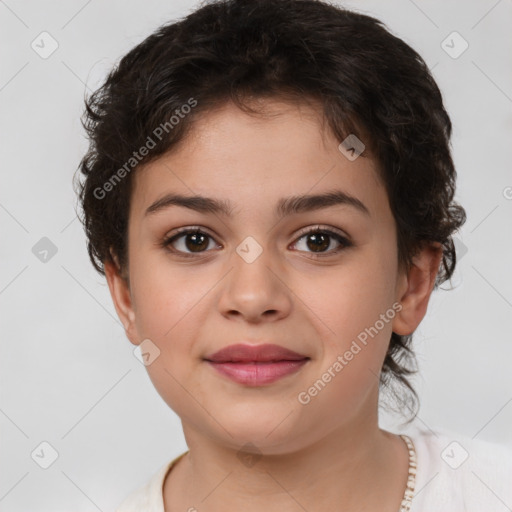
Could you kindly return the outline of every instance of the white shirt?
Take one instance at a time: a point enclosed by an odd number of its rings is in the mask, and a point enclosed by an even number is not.
[[[512,449],[506,446],[460,436],[455,434],[418,430],[414,432],[406,432],[414,444],[417,456],[417,471],[414,496],[410,512],[512,512]],[[161,467],[154,475],[147,484],[133,492],[122,503],[115,512],[165,512],[163,498],[163,483],[168,472],[177,460],[187,452]]]

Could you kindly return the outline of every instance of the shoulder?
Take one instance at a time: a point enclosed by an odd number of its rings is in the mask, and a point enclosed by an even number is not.
[[[134,491],[125,498],[115,511],[117,512],[164,512],[163,491],[163,484],[166,476],[175,464],[186,452],[162,466],[150,479],[147,483]]]
[[[434,510],[475,512],[492,510],[493,512],[510,511],[512,504],[512,447],[465,436],[444,430],[430,431],[422,428],[408,433],[416,448],[417,456],[417,473],[412,512],[430,512]]]

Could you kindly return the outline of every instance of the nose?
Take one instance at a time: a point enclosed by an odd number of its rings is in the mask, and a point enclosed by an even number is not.
[[[286,273],[284,267],[272,257],[269,250],[265,250],[253,261],[245,259],[235,251],[231,259],[232,269],[221,283],[222,289],[218,305],[219,310],[222,315],[232,320],[244,321],[250,323],[273,322],[289,316],[292,306],[292,292],[286,284]]]

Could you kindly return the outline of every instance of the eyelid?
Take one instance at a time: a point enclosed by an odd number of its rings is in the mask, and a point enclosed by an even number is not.
[[[221,245],[216,241],[217,235],[212,235],[209,229],[199,226],[192,225],[179,228],[164,236],[162,241],[158,244],[165,250],[172,254],[185,258],[195,258],[208,256],[208,253],[212,252],[211,250],[195,253],[188,253],[172,248],[172,243],[182,236],[199,232],[206,235],[218,245]]]
[[[296,234],[294,240],[291,245],[297,244],[300,239],[309,234],[313,234],[318,232],[325,233],[329,236],[339,237],[338,242],[345,247],[325,252],[313,253],[315,252],[308,253],[314,257],[326,257],[338,254],[341,251],[352,246],[353,244],[349,235],[337,228],[316,224],[318,225],[309,226],[302,229]],[[208,254],[211,250],[195,253],[189,253],[169,248],[173,242],[183,235],[192,234],[198,232],[206,235],[220,246],[216,240],[217,235],[212,235],[209,229],[199,226],[191,225],[175,229],[170,235],[166,235],[160,245],[169,252],[185,257],[200,257]]]
[[[330,226],[318,224],[317,225],[309,226],[302,229],[295,235],[298,239],[299,238],[311,232],[316,231],[320,231],[333,232],[338,235],[350,241],[350,236],[341,230]],[[178,228],[169,234],[166,234],[164,238],[167,240],[171,239],[183,233],[187,233],[197,231],[207,234],[213,238],[217,238],[217,235],[212,233],[209,229],[202,226],[191,225],[180,228]]]
[[[325,225],[318,224],[316,225],[307,227],[302,229],[296,236],[299,238],[303,236],[312,232],[318,231],[322,232],[333,233],[340,236],[348,241],[350,241],[349,235],[342,231],[337,228]]]
[[[195,232],[200,232],[208,235],[213,238],[217,237],[217,235],[212,233],[209,229],[202,226],[191,225],[189,226],[185,226],[174,230],[164,236],[164,238],[168,240],[173,238],[179,235],[184,233]]]
[[[298,251],[308,254],[307,258],[319,260],[326,259],[330,257],[337,256],[341,253],[354,246],[354,244],[349,236],[337,228],[327,226],[317,225],[305,228],[297,234],[295,240],[292,244],[294,246],[305,236],[312,234],[321,233],[327,234],[330,238],[334,238],[340,245],[338,248],[323,252]]]

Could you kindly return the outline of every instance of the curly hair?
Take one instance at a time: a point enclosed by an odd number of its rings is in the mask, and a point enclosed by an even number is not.
[[[82,208],[89,256],[96,270],[104,275],[104,263],[117,259],[121,269],[127,269],[127,226],[132,184],[131,171],[175,147],[187,134],[203,113],[231,101],[246,112],[258,112],[249,106],[249,99],[278,97],[297,102],[313,100],[319,104],[331,130],[341,141],[351,133],[363,140],[367,148],[362,156],[372,155],[378,164],[380,177],[385,185],[397,229],[397,248],[400,268],[410,269],[414,255],[426,243],[437,242],[442,245],[443,255],[434,288],[451,278],[455,268],[456,256],[452,235],[466,220],[465,210],[454,201],[456,173],[450,151],[451,121],[444,107],[440,91],[422,57],[401,39],[395,36],[377,19],[317,0],[219,0],[203,4],[187,16],[161,27],[125,55],[109,74],[102,86],[86,99],[82,122],[90,141],[89,149],[79,166],[83,178],[77,189]],[[412,335],[404,336],[393,332],[380,376],[381,384],[397,383],[410,392],[405,394],[412,412],[419,403],[408,377],[417,370],[411,345]]]

